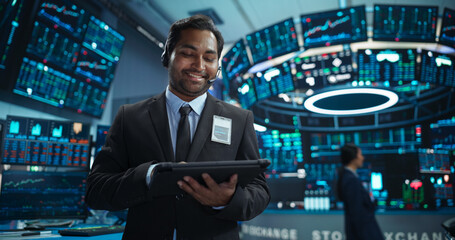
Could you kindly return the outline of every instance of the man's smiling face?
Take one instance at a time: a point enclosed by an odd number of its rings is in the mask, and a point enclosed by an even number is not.
[[[170,56],[168,69],[169,73],[169,80],[170,90],[179,97],[185,101],[189,101],[203,94],[209,89],[210,85],[208,81],[216,77],[218,66],[217,42],[215,35],[210,31],[206,30],[190,29],[192,28],[183,30],[180,34],[180,39]]]

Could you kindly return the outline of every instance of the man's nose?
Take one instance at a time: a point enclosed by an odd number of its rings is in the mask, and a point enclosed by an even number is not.
[[[199,71],[204,71],[205,69],[205,64],[206,64],[203,58],[203,56],[199,56],[197,57],[196,57],[193,63],[193,67]]]

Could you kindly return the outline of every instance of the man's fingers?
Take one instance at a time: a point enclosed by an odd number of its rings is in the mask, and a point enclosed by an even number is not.
[[[201,197],[201,195],[196,191],[187,183],[184,181],[178,181],[177,183],[179,187],[187,193],[192,196],[197,200],[199,200]]]
[[[204,174],[203,172],[202,177],[204,180],[209,189],[213,190],[211,191],[218,189],[219,187],[218,185],[209,174],[205,173]]]
[[[189,185],[193,190],[199,194],[207,194],[208,189],[200,184],[198,184],[200,183],[191,177],[187,176],[186,176],[183,178],[186,183],[189,184]]]
[[[204,205],[211,206],[223,206],[227,204],[232,196],[233,192],[235,189],[238,182],[238,175],[236,174],[232,175],[228,181],[218,184],[215,181],[209,174],[205,173],[201,175],[208,187],[208,188],[202,185],[194,179],[192,177],[186,176],[181,180],[177,182],[180,188],[186,192],[199,202]]]
[[[235,187],[237,185],[238,181],[238,174],[234,174],[230,177],[229,186],[231,187]]]
[[[194,194],[194,190],[186,183],[183,181],[178,181],[177,183],[180,188],[189,194],[192,195]]]

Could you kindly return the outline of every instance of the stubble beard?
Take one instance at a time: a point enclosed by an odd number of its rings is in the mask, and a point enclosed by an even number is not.
[[[185,85],[186,81],[182,79],[177,83],[173,80],[172,76],[170,76],[169,83],[172,89],[183,95],[190,97],[197,97],[205,93],[210,88],[210,84],[208,84],[207,82],[201,83],[203,84],[199,91],[192,91],[188,89]]]

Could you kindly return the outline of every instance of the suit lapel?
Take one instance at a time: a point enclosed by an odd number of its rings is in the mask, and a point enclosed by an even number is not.
[[[351,177],[356,179],[358,185],[359,185],[362,197],[363,199],[364,197],[369,206],[374,207],[374,205],[371,200],[369,193],[365,188],[362,183],[362,182],[358,176],[356,176],[350,171],[346,169],[343,171],[347,171],[344,173],[351,174]]]
[[[170,134],[169,123],[166,107],[165,94],[163,93],[158,95],[154,101],[150,104],[149,113],[151,119],[155,129],[155,131],[159,139],[160,144],[165,156],[166,160],[170,162],[174,162],[174,155],[173,151],[171,138]],[[162,115],[164,117],[158,117]]]
[[[188,154],[187,161],[192,162],[197,161],[197,157],[198,157],[212,129],[213,115],[218,115],[221,111],[221,105],[217,104],[218,100],[216,99],[207,92],[207,98],[205,106],[203,110],[192,142],[191,147]]]

